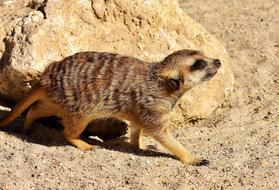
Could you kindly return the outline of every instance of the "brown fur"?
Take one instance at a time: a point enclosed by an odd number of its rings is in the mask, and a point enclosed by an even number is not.
[[[177,141],[172,136],[168,130],[168,123],[171,116],[170,112],[180,97],[189,89],[205,80],[210,79],[217,71],[220,65],[218,60],[205,57],[201,52],[192,50],[180,50],[168,56],[160,62],[152,63],[148,63],[134,58],[111,53],[89,52],[81,52],[57,62],[50,64],[45,70],[37,84],[33,88],[24,100],[23,100],[4,118],[0,122],[0,126],[5,125],[13,120],[21,113],[31,105],[23,126],[23,131],[27,131],[34,120],[42,117],[57,116],[61,118],[61,122],[64,127],[64,135],[70,143],[83,150],[88,150],[93,148],[93,146],[81,140],[79,136],[88,124],[94,119],[108,117],[115,117],[119,119],[129,121],[132,128],[131,133],[131,143],[137,147],[141,147],[141,136],[143,131],[158,141],[184,163],[196,165],[205,164],[209,162],[197,158],[190,153]],[[195,64],[198,59],[206,62],[206,66]]]

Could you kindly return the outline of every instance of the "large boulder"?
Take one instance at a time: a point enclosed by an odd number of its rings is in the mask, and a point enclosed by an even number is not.
[[[1,41],[0,46],[0,96],[13,101],[19,100],[30,88],[38,78],[43,70],[50,62],[59,60],[76,52],[89,50],[115,52],[139,58],[148,61],[157,61],[176,50],[187,48],[200,50],[210,57],[219,58],[223,63],[220,71],[214,79],[189,91],[181,100],[175,110],[177,116],[176,120],[181,122],[182,118],[199,117],[205,117],[218,107],[233,86],[233,75],[230,69],[230,58],[224,47],[200,25],[194,21],[183,12],[176,0],[137,0],[133,1],[127,0],[58,0],[36,0],[8,0],[0,2],[0,37]]]

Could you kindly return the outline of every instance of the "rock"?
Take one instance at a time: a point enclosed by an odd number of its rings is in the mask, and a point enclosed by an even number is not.
[[[117,137],[119,137],[126,134],[128,130],[128,126],[125,122],[118,120],[114,118],[108,118],[106,119],[97,119],[91,122],[87,127],[84,133],[88,136],[97,136],[104,141],[113,139]]]
[[[82,0],[74,1],[58,0],[38,1],[17,0],[13,1],[1,1],[0,12],[1,23],[0,36],[4,43],[0,44],[0,52],[2,56],[0,62],[0,96],[10,100],[17,101],[26,93],[38,78],[40,74],[48,64],[80,51],[90,51],[88,50],[115,52],[139,58],[148,61],[157,61],[176,50],[187,48],[201,50],[207,55],[222,60],[222,68],[214,79],[188,92],[176,106],[174,121],[181,122],[186,118],[193,117],[205,117],[218,107],[233,86],[233,75],[230,69],[231,60],[224,47],[200,25],[195,22],[182,11],[175,0],[158,1],[154,0],[138,0],[134,1],[124,0],[113,0],[109,1],[101,0]]]

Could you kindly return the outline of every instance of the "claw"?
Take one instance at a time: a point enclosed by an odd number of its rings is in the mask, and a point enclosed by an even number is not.
[[[194,165],[198,166],[208,166],[210,162],[208,160],[204,159],[199,162]]]
[[[195,158],[197,159],[193,159],[189,161],[190,160],[182,161],[185,165],[186,164],[196,166],[208,166],[209,165],[209,161],[205,159],[201,159]]]

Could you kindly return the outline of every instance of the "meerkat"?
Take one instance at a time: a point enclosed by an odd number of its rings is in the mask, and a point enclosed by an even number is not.
[[[100,52],[80,52],[65,58],[58,62],[54,62],[48,65],[38,81],[31,89],[26,97],[15,106],[0,122],[0,126],[4,126],[12,121],[26,109],[30,107],[25,119],[22,130],[24,133],[28,130],[33,121],[39,118],[53,116],[57,116],[64,127],[63,133],[65,138],[73,145],[82,150],[87,150],[94,149],[92,145],[80,139],[80,135],[91,121],[98,118],[105,118],[112,117],[129,122],[131,128],[130,133],[130,143],[139,149],[141,146],[141,137],[143,131],[160,143],[174,155],[183,163],[193,165],[207,165],[209,161],[197,157],[193,155],[182,146],[170,133],[168,127],[170,121],[172,108],[185,92],[197,85],[212,78],[217,72],[221,64],[220,59],[210,58],[204,55],[201,51],[191,50],[179,50],[165,57],[162,61],[150,63],[131,57],[112,53]]]

